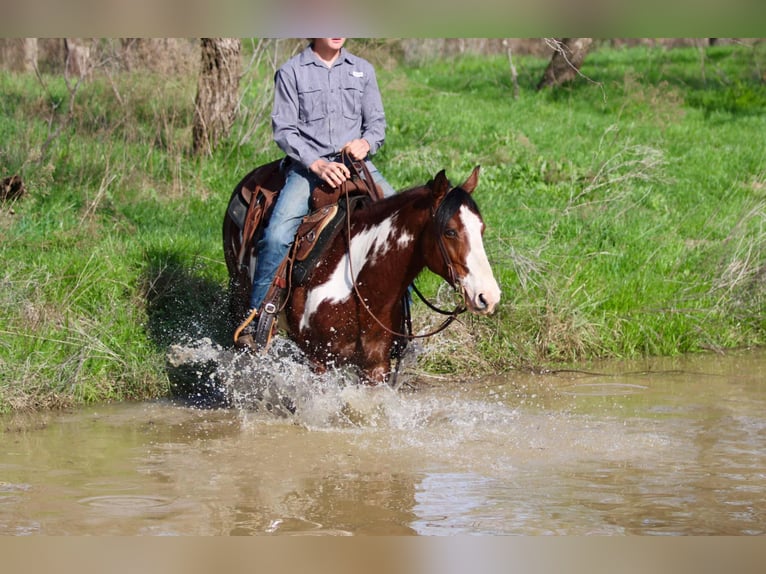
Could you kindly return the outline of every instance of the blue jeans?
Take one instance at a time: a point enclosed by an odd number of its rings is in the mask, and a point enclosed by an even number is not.
[[[250,302],[250,309],[259,308],[272,282],[277,269],[289,250],[294,240],[297,229],[302,219],[309,212],[309,198],[311,190],[322,181],[316,175],[301,166],[292,166],[287,172],[284,186],[278,196],[268,224],[258,245],[258,256]],[[380,186],[386,198],[396,192],[369,160],[367,166],[376,184]]]

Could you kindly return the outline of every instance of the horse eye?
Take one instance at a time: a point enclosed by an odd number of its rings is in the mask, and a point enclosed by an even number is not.
[[[456,230],[452,229],[448,229],[444,232],[445,236],[451,239],[457,238],[458,234]]]

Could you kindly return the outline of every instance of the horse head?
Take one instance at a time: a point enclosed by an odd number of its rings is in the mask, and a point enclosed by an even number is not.
[[[478,165],[462,185],[453,188],[447,179],[443,169],[426,185],[431,189],[432,207],[433,236],[436,243],[436,249],[425,250],[431,253],[426,262],[429,269],[445,278],[453,287],[462,292],[466,306],[472,313],[489,314],[493,312],[500,298],[501,292],[495,279],[483,245],[483,235],[485,226],[477,205],[471,195],[477,187],[480,169]]]

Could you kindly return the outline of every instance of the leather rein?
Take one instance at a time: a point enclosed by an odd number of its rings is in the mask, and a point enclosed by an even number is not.
[[[452,311],[447,311],[439,308],[427,300],[413,282],[411,286],[420,299],[433,311],[448,317],[436,329],[424,334],[401,333],[388,327],[380,321],[366,303],[359,290],[356,280],[353,280],[353,289],[358,299],[363,307],[379,326],[389,333],[397,337],[401,337],[411,340],[417,338],[426,338],[437,334],[445,329],[456,319],[458,315],[466,311],[465,305],[460,304]],[[437,242],[449,275],[449,283],[463,295],[464,291],[456,275],[453,264],[449,257],[441,235],[437,229]],[[352,259],[350,251],[351,245],[351,209],[346,209],[346,226],[348,243],[347,252],[349,263],[349,270],[351,278],[355,277],[352,265]],[[364,180],[368,188],[368,193],[372,198],[379,197],[369,188],[374,185],[369,171],[365,163],[360,161],[365,176]],[[431,209],[431,217],[434,221],[443,201],[438,206]],[[355,161],[349,162],[356,174],[351,174],[361,177]],[[343,191],[348,206],[349,204],[349,193],[346,186]]]

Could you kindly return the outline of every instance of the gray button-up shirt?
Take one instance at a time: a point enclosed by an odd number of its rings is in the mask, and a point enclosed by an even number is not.
[[[330,69],[316,57],[308,46],[304,51],[287,61],[275,74],[275,94],[272,115],[272,125],[275,142],[287,155],[307,167],[320,157],[329,157],[338,153],[345,144],[354,139],[363,138],[370,144],[370,155],[374,154],[384,143],[386,122],[381,98],[373,66],[369,62],[343,49]]]

